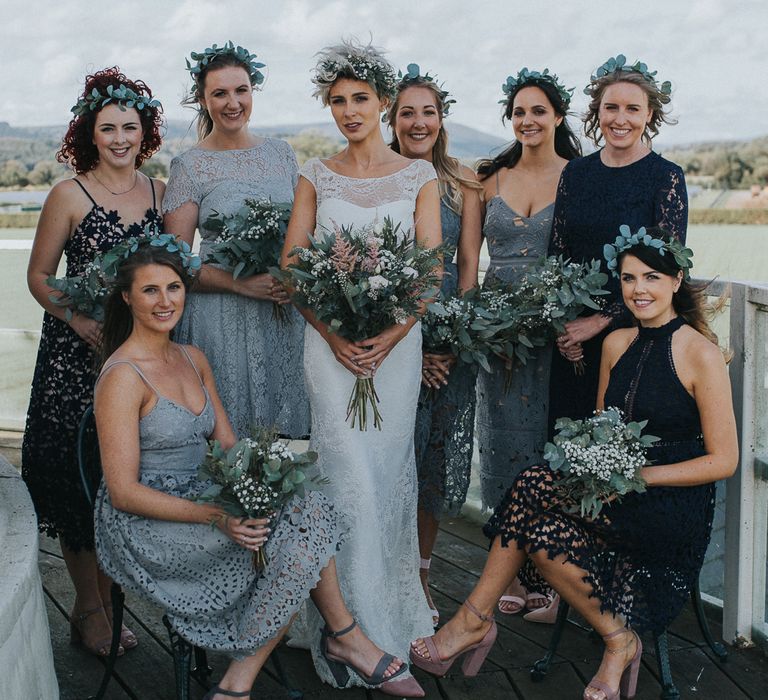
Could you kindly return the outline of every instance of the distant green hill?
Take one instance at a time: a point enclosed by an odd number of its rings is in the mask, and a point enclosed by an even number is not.
[[[12,126],[6,122],[0,122],[0,165],[10,160],[20,161],[30,169],[40,160],[53,160],[67,126],[26,127],[22,126]],[[484,157],[501,149],[506,144],[503,140],[475,129],[459,124],[446,122],[449,134],[450,153],[456,157],[466,159]],[[196,133],[191,121],[168,120],[163,146],[157,158],[166,164],[171,158],[195,143]],[[282,137],[293,137],[305,132],[313,132],[333,141],[341,142],[337,129],[331,121],[310,124],[255,127],[253,131],[260,135]]]

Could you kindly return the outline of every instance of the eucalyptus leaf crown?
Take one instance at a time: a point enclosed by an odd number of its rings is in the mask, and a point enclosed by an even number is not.
[[[201,260],[199,256],[193,253],[189,245],[184,241],[169,233],[159,234],[153,226],[147,226],[141,235],[129,238],[112,248],[97,259],[98,264],[105,280],[111,284],[116,280],[119,269],[123,262],[136,252],[140,246],[147,245],[165,248],[166,252],[179,254],[183,267],[193,276],[201,266]]]
[[[604,244],[603,254],[609,268],[615,277],[619,277],[618,266],[618,257],[625,251],[640,245],[644,245],[657,250],[660,255],[670,254],[674,259],[676,264],[683,272],[686,279],[690,277],[690,270],[693,266],[693,251],[685,247],[676,237],[658,238],[648,234],[645,227],[641,227],[633,234],[630,228],[627,224],[619,226],[619,233],[613,244]]]
[[[666,81],[659,83],[656,78],[657,71],[650,72],[646,63],[637,60],[634,64],[627,64],[625,55],[620,54],[610,58],[604,63],[596,69],[595,73],[591,75],[590,82],[584,89],[585,94],[591,96],[593,91],[595,82],[606,75],[617,72],[637,73],[642,76],[644,80],[657,89],[664,95],[671,95],[671,81]]]
[[[538,82],[545,82],[550,84],[556,89],[567,110],[575,88],[567,89],[560,81],[556,74],[550,73],[547,67],[542,72],[536,71],[529,71],[528,67],[523,67],[515,76],[509,75],[502,87],[505,98],[499,101],[500,105],[508,102],[509,98],[525,85],[530,84],[534,85]]]
[[[405,74],[398,70],[398,81],[396,89],[398,93],[415,83],[422,82],[427,82],[432,83],[438,87],[441,100],[443,105],[442,116],[445,117],[449,116],[450,105],[455,104],[456,100],[450,97],[450,93],[444,89],[444,83],[438,84],[436,76],[432,76],[427,72],[421,75],[419,64],[411,63],[407,66]]]
[[[129,108],[134,108],[140,111],[147,108],[161,109],[161,102],[147,95],[139,94],[122,83],[118,86],[108,85],[106,89],[106,94],[102,94],[96,87],[79,99],[76,105],[71,108],[71,112],[77,116],[82,116],[92,111],[98,110],[109,104],[116,104],[122,112]]]
[[[251,53],[245,48],[241,46],[235,46],[231,40],[220,47],[216,44],[201,52],[191,52],[190,57],[193,63],[186,59],[186,68],[195,80],[195,84],[200,73],[220,56],[230,55],[243,65],[249,74],[251,85],[258,90],[265,80],[265,75],[260,69],[265,67],[264,63],[256,61],[257,55]]]
[[[356,79],[366,82],[373,87],[378,95],[392,99],[395,95],[398,79],[392,66],[378,55],[371,47],[365,47],[359,50],[352,50],[348,49],[342,54],[331,53],[321,57],[316,67],[312,82],[321,90],[326,86],[333,84],[339,77],[343,77],[345,73],[351,72]]]

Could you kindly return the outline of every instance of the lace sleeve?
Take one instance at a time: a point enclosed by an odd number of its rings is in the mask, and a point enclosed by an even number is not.
[[[419,192],[424,185],[429,182],[437,179],[437,175],[435,169],[432,164],[425,160],[419,158],[418,163],[416,177],[416,191]]]
[[[682,169],[678,165],[671,164],[665,176],[665,183],[657,190],[654,205],[654,213],[657,224],[676,236],[681,242],[685,243],[687,231],[688,213],[688,200],[686,184]]]
[[[188,201],[192,201],[199,206],[200,200],[200,196],[198,188],[187,168],[180,157],[175,157],[171,163],[169,176],[163,200],[163,211],[167,213],[176,209]]]
[[[299,171],[298,174],[304,177],[312,184],[317,192],[318,187],[317,180],[318,180],[317,171],[317,166],[320,161],[316,158],[311,158],[306,161]]]
[[[548,249],[548,255],[562,255],[566,258],[570,256],[566,240],[565,203],[568,195],[567,190],[568,168],[567,165],[562,172],[558,185],[553,216],[552,229]]]

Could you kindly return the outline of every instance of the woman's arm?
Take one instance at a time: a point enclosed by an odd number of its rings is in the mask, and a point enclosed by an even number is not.
[[[684,244],[686,240],[688,219],[688,197],[684,174],[680,167],[673,165],[665,175],[665,183],[657,190],[654,205],[654,223],[668,231],[678,238]]]
[[[30,292],[47,313],[69,324],[81,339],[94,348],[100,340],[101,327],[98,322],[76,312],[67,320],[67,309],[52,302],[49,297],[55,291],[45,282],[50,275],[55,277],[67,241],[76,225],[85,214],[82,207],[78,207],[77,186],[74,182],[64,181],[54,186],[45,200],[38,222],[27,271],[27,281]]]
[[[482,243],[481,191],[464,186],[462,186],[463,201],[461,219],[461,228],[457,255],[459,288],[462,293],[477,286],[480,251]],[[475,179],[474,172],[462,165],[462,176],[471,179]]]
[[[681,382],[692,390],[700,416],[705,452],[703,456],[677,463],[643,468],[642,475],[649,486],[692,486],[709,483],[730,477],[735,471],[738,464],[739,452],[735,418],[733,410],[731,387],[726,365],[720,348],[702,337],[698,337],[695,343],[688,344],[683,353],[680,362],[676,364]]]

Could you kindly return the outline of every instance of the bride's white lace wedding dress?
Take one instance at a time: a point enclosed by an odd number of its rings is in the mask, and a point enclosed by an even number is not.
[[[431,617],[418,577],[417,482],[413,442],[416,409],[421,377],[421,331],[418,322],[376,370],[375,382],[383,424],[380,432],[370,424],[366,432],[351,428],[346,419],[347,405],[356,378],[336,360],[328,344],[310,324],[306,326],[304,356],[305,377],[312,415],[310,448],[318,453],[319,471],[330,480],[323,490],[347,521],[351,531],[336,560],[340,585],[345,602],[364,632],[381,648],[407,661],[410,640],[433,633]],[[366,225],[390,217],[405,235],[413,236],[415,201],[422,186],[437,176],[431,164],[418,159],[392,175],[367,179],[349,178],[333,172],[318,159],[309,159],[300,172],[314,186],[317,197],[316,235],[333,229],[334,225]],[[334,685],[333,678],[319,652],[321,617],[310,602],[292,634],[294,644],[311,647],[317,671],[323,680]],[[354,673],[352,683],[366,685]]]

